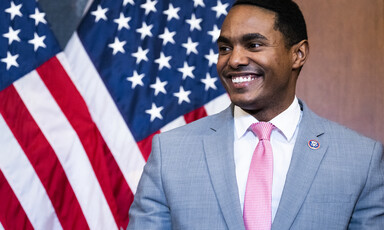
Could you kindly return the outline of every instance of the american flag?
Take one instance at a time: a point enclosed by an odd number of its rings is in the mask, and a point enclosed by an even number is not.
[[[229,99],[219,81],[216,71],[217,50],[215,42],[219,34],[221,24],[231,4],[229,0],[140,0],[94,1],[63,52],[59,48],[49,28],[44,14],[34,0],[1,0],[0,5],[0,229],[125,229],[128,223],[128,210],[133,198],[144,165],[151,149],[151,140],[154,135],[222,110],[229,104]]]

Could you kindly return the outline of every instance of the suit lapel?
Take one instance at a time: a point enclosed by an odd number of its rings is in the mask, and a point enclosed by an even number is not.
[[[301,102],[303,109],[303,116],[299,127],[299,131],[293,152],[291,163],[287,175],[283,192],[278,209],[271,229],[289,229],[297,215],[306,197],[327,149],[328,144],[323,135],[324,133],[321,126],[322,121]],[[310,148],[308,143],[312,140],[317,141],[321,146],[317,149]]]
[[[233,152],[233,138],[234,138],[232,109],[229,108],[219,115],[214,124],[211,125],[209,134],[204,137],[204,148],[209,172],[212,184],[220,207],[225,220],[229,229],[244,229],[244,227],[241,210],[237,186],[235,167]]]

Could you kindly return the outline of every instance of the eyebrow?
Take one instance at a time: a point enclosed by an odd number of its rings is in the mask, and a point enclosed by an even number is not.
[[[267,41],[269,39],[263,35],[259,33],[248,33],[250,34],[245,34],[241,39],[242,42],[246,42],[257,39],[259,40],[263,40]],[[217,43],[230,43],[230,40],[228,38],[221,36],[217,39]]]
[[[217,38],[217,43],[229,43],[230,42],[228,38],[221,36],[219,36],[218,40]]]
[[[249,33],[251,34],[247,34],[242,37],[242,41],[246,42],[252,40],[258,39],[259,40],[269,40],[266,37],[259,33]]]

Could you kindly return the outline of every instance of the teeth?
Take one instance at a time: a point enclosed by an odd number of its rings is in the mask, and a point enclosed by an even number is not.
[[[232,80],[233,83],[240,83],[249,82],[255,79],[254,77],[248,76],[241,76],[239,77],[233,77]]]

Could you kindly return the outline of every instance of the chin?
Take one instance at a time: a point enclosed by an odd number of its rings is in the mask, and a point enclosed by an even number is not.
[[[253,99],[254,100],[248,100],[235,98],[233,99],[231,98],[232,103],[237,106],[245,110],[259,110],[261,106],[260,103],[256,103],[258,102]]]

